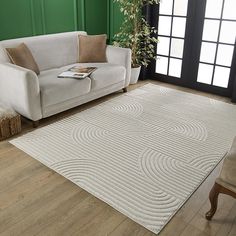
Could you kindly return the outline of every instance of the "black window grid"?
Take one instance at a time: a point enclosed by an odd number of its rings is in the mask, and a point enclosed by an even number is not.
[[[202,43],[204,42],[208,43],[212,43],[216,44],[216,49],[215,53],[214,62],[212,63],[210,63],[199,60],[199,63],[213,66],[213,71],[212,75],[211,84],[209,85],[216,86],[212,84],[214,83],[215,71],[216,67],[222,67],[231,69],[231,65],[227,66],[225,65],[217,64],[217,59],[219,47],[219,45],[222,45],[235,46],[235,42],[234,44],[228,43],[220,42],[220,36],[221,32],[222,24],[223,21],[236,22],[236,20],[231,19],[227,19],[223,18],[224,8],[225,4],[225,0],[223,0],[222,5],[221,11],[220,18],[218,18],[204,17],[204,20],[215,20],[219,21],[219,28],[218,32],[217,39],[216,41],[207,40],[203,40],[202,38]]]
[[[165,37],[170,39],[169,48],[169,50],[168,55],[157,54],[157,56],[159,56],[163,57],[168,58],[167,75],[169,75],[170,64],[170,60],[172,59],[176,59],[181,60],[183,59],[183,55],[182,57],[178,57],[172,56],[171,55],[172,39],[181,39],[185,41],[185,35],[184,37],[180,37],[172,36],[173,30],[173,23],[174,17],[184,18],[187,22],[187,13],[186,16],[180,15],[178,15],[174,14],[174,12],[175,0],[173,0],[172,10],[172,14],[159,14],[159,16],[162,16],[171,17],[171,22],[170,35],[164,35],[158,34],[158,37]],[[182,72],[182,67],[181,70]],[[186,31],[185,32],[186,34]]]

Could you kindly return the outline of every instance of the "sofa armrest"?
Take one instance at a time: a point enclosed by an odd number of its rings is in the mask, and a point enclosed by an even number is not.
[[[38,78],[36,74],[32,71],[15,65],[10,63],[0,64],[0,102],[4,102],[10,105],[15,111],[28,118],[35,121],[42,118],[41,104],[40,97],[40,90]]]
[[[125,87],[126,87],[130,84],[131,68],[131,50],[126,48],[122,48],[108,45],[107,48],[106,52],[107,58],[109,63],[121,65],[125,67],[126,68],[126,72]]]

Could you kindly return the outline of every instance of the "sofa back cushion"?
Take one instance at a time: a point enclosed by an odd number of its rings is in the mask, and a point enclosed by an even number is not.
[[[8,62],[5,57],[3,50],[1,54],[1,48],[17,47],[20,43],[25,43],[31,52],[35,60],[38,65],[40,71],[42,71],[50,69],[64,66],[69,64],[73,64],[77,62],[78,54],[78,45],[77,43],[78,39],[78,35],[86,35],[86,32],[81,31],[81,32],[76,31],[74,32],[70,32],[55,34],[36,36],[16,39],[6,40],[0,42],[0,62]]]

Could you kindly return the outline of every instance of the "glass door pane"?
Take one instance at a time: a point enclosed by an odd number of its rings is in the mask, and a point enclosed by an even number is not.
[[[163,0],[160,4],[159,12],[158,35],[159,42],[157,48],[157,54],[156,69],[156,73],[177,78],[181,78],[183,56],[185,40],[186,22],[187,18],[188,0]]]
[[[225,0],[223,15],[223,19],[227,19],[236,20],[236,13],[235,15],[236,7],[236,1],[234,0]]]
[[[208,0],[206,6],[206,10],[205,17],[210,18],[217,18],[219,19],[221,15],[223,0]]]
[[[229,83],[231,66],[232,62],[235,45],[236,29],[236,16],[235,12],[236,6],[236,0],[206,0],[206,8],[204,21],[203,32],[201,47],[201,51],[198,72],[197,82],[199,83],[208,84],[212,86],[216,86],[222,88],[227,88]]]

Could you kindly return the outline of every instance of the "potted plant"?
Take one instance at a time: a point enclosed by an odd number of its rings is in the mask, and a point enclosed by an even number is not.
[[[158,41],[156,37],[155,38],[156,31],[154,27],[151,27],[145,18],[142,13],[143,7],[148,4],[155,4],[159,3],[159,0],[130,0],[132,1],[124,0],[113,0],[118,3],[120,7],[120,11],[124,14],[124,20],[121,26],[120,30],[121,31],[114,36],[114,45],[117,46],[129,48],[132,50],[132,61],[131,80],[131,84],[136,83],[140,74],[141,66],[147,67],[151,60],[156,58],[155,45]]]

